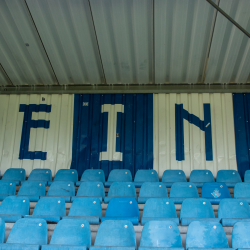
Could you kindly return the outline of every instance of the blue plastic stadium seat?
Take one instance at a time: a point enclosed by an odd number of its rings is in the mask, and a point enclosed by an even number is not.
[[[7,196],[16,195],[16,182],[8,181],[0,181],[0,201],[4,200]]]
[[[159,182],[145,182],[141,187],[138,199],[138,203],[144,203],[150,198],[168,198],[168,194],[166,186],[163,183]]]
[[[135,187],[133,183],[131,182],[114,182],[109,189],[108,196],[104,198],[104,202],[106,203],[110,202],[111,199],[117,197],[124,197],[133,198],[137,199]]]
[[[26,173],[25,169],[21,168],[9,168],[11,169],[7,169],[2,178],[2,180],[9,181],[10,181],[14,182],[15,180],[16,185],[20,185],[21,181],[25,181],[26,177]]]
[[[200,187],[202,187],[204,183],[208,183],[215,182],[212,172],[209,170],[192,170],[190,176],[189,182],[191,182],[195,184],[197,188]]]
[[[0,243],[4,243],[5,239],[5,224],[4,220],[0,218]]]
[[[71,197],[75,196],[75,190],[74,183],[69,181],[57,181],[52,183],[47,193],[47,197],[61,197],[65,199],[65,202],[71,202]]]
[[[49,180],[48,185],[50,185],[54,182],[57,181],[62,181],[73,182],[74,184],[75,185],[78,180],[78,173],[76,169],[62,169],[58,170],[54,178],[53,182]]]
[[[46,191],[45,183],[44,182],[30,181],[25,181],[21,186],[18,193],[18,196],[25,197],[27,197],[30,201],[31,202],[37,202],[40,198],[40,197],[45,195]]]
[[[215,217],[212,205],[211,204],[207,199],[199,198],[191,198],[183,201],[180,214],[181,225],[188,225],[193,221],[202,221],[207,222],[205,221],[216,222],[220,222],[220,219],[216,218]]]
[[[222,249],[228,250],[229,248],[227,238],[223,228],[221,224],[219,223],[212,222],[208,222],[194,221],[189,226],[187,231],[186,240],[186,247],[185,245],[186,250],[207,250],[217,249],[224,250]]]
[[[244,178],[244,182],[250,182],[250,170],[246,170],[248,171],[245,171]]]
[[[8,196],[10,197],[6,197],[2,202],[0,206],[0,218],[1,218],[7,223],[11,223],[15,222],[26,215],[28,215],[29,214],[30,202],[28,198],[24,198],[15,196]]]
[[[234,198],[245,200],[249,203],[250,203],[250,183],[238,183],[235,185],[234,192]]]
[[[123,169],[113,169],[110,173],[108,177],[108,181],[106,182],[105,183],[105,187],[110,187],[112,183],[117,182],[132,182],[132,175],[130,171],[131,170]]]
[[[133,198],[113,198],[108,204],[106,212],[105,217],[102,217],[101,221],[110,220],[127,220],[131,221],[134,225],[138,225],[140,218],[139,209],[137,201]]]
[[[199,198],[198,189],[197,191],[196,185],[190,182],[177,182],[172,185],[170,192],[170,197],[172,201],[176,204],[180,204],[187,198]]]
[[[5,250],[5,249],[18,250],[39,250],[41,245],[44,245],[48,243],[48,240],[47,225],[46,221],[42,219],[30,219],[22,218],[16,222],[11,230],[8,238],[6,243],[0,244],[0,249]]]
[[[97,198],[102,202],[105,196],[105,192],[104,187],[102,182],[82,182],[79,188],[78,187],[77,195],[71,198],[71,201],[74,201],[76,198],[81,197],[92,197]]]
[[[134,183],[135,187],[141,187],[144,182],[159,182],[159,179],[158,174],[155,170],[149,169],[147,170],[139,170],[137,171],[134,179]]]
[[[225,198],[231,198],[231,196],[228,188],[226,184],[224,183],[204,183],[203,187],[202,188],[201,197],[204,198],[208,199],[211,203],[212,204],[219,204],[220,201]]]
[[[35,207],[32,215],[25,216],[25,218],[33,219],[34,218],[41,218],[49,222],[55,222],[55,223],[61,220],[63,218],[62,217],[66,216],[65,200],[63,198],[49,197],[42,197],[37,203]]]
[[[179,170],[165,170],[162,177],[162,181],[166,186],[168,188],[172,186],[174,184],[172,183],[179,182],[187,182],[186,176],[184,172],[185,171]]]
[[[234,225],[232,233],[232,248],[235,249],[241,250],[246,249],[250,249],[250,239],[249,235],[250,229],[250,223],[248,222],[238,222],[234,224]]]
[[[242,182],[241,178],[238,172],[239,171],[233,170],[219,170],[217,173],[216,182],[222,182],[226,184],[230,189],[231,186],[231,188],[235,186],[236,184],[237,183]]]
[[[76,186],[80,186],[81,183],[86,181],[87,182],[102,182],[104,185],[105,181],[105,175],[103,170],[101,169],[88,169],[83,172],[85,173],[83,173],[80,181],[76,182]]]
[[[218,216],[221,220],[221,224],[224,226],[233,226],[236,222],[241,221],[245,221],[250,222],[249,205],[247,201],[239,199],[224,199],[220,201],[218,212]]]
[[[100,226],[97,233],[95,241],[94,246],[90,247],[90,250],[100,250],[98,249],[107,250],[115,249],[120,250],[135,250],[136,246],[136,240],[134,228],[131,222],[126,220],[118,220],[120,221],[114,220],[116,221],[104,221]]]
[[[56,250],[60,249],[65,250],[73,249],[78,250],[87,250],[91,244],[91,235],[90,226],[88,222],[88,221],[81,219],[67,220],[69,219],[63,219],[57,224],[52,235],[52,237],[49,245],[44,245],[42,246],[42,250]]]
[[[77,218],[86,220],[91,224],[99,224],[100,221],[102,217],[102,209],[100,201],[98,198],[76,198],[72,204],[68,215],[69,216],[63,218],[67,218],[73,219]]]
[[[172,221],[179,225],[179,218],[177,218],[177,215],[175,207],[173,201],[168,198],[150,198],[152,199],[148,199],[144,207],[141,223],[143,225],[147,223],[149,221]]]
[[[28,181],[35,181],[42,182],[46,185],[47,185],[49,181],[50,183],[52,180],[52,173],[50,169],[33,169],[30,174],[28,178]]]
[[[182,246],[182,242],[180,232],[175,222],[171,221],[148,221],[143,228],[141,236],[140,245],[138,249],[139,250],[146,250],[150,249],[154,250],[165,249],[172,250],[170,249],[177,250],[185,250]]]

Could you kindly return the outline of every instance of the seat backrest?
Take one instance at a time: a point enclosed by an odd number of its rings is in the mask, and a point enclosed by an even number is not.
[[[35,207],[33,213],[33,215],[54,215],[59,216],[61,217],[66,216],[66,212],[65,201],[63,198],[51,197],[43,197],[41,198],[40,198]]]
[[[109,189],[108,196],[109,197],[132,197],[136,198],[136,192],[134,184],[131,182],[116,182],[112,183]]]
[[[33,169],[30,174],[28,180],[31,181],[52,181],[52,173],[50,169]]]
[[[237,183],[234,188],[234,198],[249,198],[250,196],[250,183]]]
[[[139,209],[137,201],[133,198],[115,198],[111,199],[107,207],[106,214],[105,216],[108,217],[138,217],[136,218],[140,219]]]
[[[244,178],[244,182],[250,182],[250,170],[246,170],[248,171],[245,171]]]
[[[36,195],[38,196],[45,195],[46,191],[46,188],[44,183],[43,182],[33,181],[25,181],[21,186],[19,190],[18,195]]]
[[[151,198],[146,201],[143,211],[143,217],[151,217],[164,218],[162,217],[171,218],[176,218],[177,216],[176,210],[173,201],[168,198]]]
[[[58,170],[55,176],[54,181],[70,181],[74,182],[74,183],[78,181],[78,173],[76,169],[62,169]]]
[[[194,221],[195,222],[191,222],[188,228],[186,238],[186,249],[193,248],[229,248],[228,243],[226,235],[222,226],[220,223],[211,222],[207,221],[206,222]]]
[[[105,182],[105,178],[104,171],[101,169],[87,169],[87,171],[86,169],[82,175],[81,180],[82,181],[92,182],[93,181],[100,182],[104,183]]]
[[[89,222],[85,220],[81,219],[74,219],[74,220],[66,218],[58,222],[58,223],[55,228],[51,238],[50,244],[65,245],[78,246],[83,245],[89,247],[91,244],[91,232]]]
[[[70,181],[57,181],[52,183],[47,193],[48,196],[56,196],[60,197],[65,196],[75,196],[75,190],[74,183]]]
[[[70,209],[68,216],[96,216],[101,218],[102,216],[102,210],[100,200],[96,198],[87,198],[84,197],[80,198],[76,198],[73,202]]]
[[[140,243],[140,247],[165,248],[171,248],[173,247],[182,248],[182,244],[180,232],[175,222],[169,221],[148,221],[144,226],[142,231]]]
[[[161,197],[165,198],[168,197],[168,194],[166,186],[163,183],[159,182],[146,182],[144,183],[143,183],[140,189],[139,197]]]
[[[231,196],[228,188],[225,183],[204,183],[202,188],[201,197],[204,198],[208,198],[212,199],[217,198],[223,199],[221,198],[231,198]]]
[[[217,173],[216,182],[231,182],[235,183],[242,182],[241,178],[238,172],[239,171],[233,170],[219,170]]]
[[[159,179],[158,174],[155,170],[149,169],[147,170],[138,170],[136,173],[134,180],[134,182],[159,182]]]
[[[195,185],[196,184],[194,184],[190,182],[176,182],[178,183],[173,183],[173,184],[170,191],[170,197],[189,197],[198,198],[199,196],[198,191]]]
[[[182,204],[181,209],[180,215],[180,219],[185,218],[215,218],[213,208],[209,200],[201,198],[188,198],[190,199],[185,199]]]
[[[13,244],[31,244],[44,245],[48,244],[47,224],[45,220],[44,219],[40,219],[34,218],[33,219],[29,218],[22,218],[17,221],[14,225],[10,232],[9,236],[6,243]]]
[[[105,197],[105,192],[104,187],[102,182],[82,182],[79,188],[78,187],[77,196],[97,197]]]
[[[26,178],[26,173],[25,169],[21,168],[11,168],[7,169],[2,178],[2,180],[19,181],[24,181]]]
[[[186,176],[183,170],[165,170],[162,177],[162,182],[172,183],[173,182],[187,182]]]
[[[192,170],[190,175],[189,182],[215,182],[212,172],[209,170]]]
[[[108,220],[110,221],[105,221],[100,224],[95,240],[94,246],[98,246],[105,247],[105,246],[112,247],[136,247],[136,241],[134,228],[131,222],[126,220]]]
[[[250,218],[249,211],[249,206],[247,201],[239,199],[234,199],[230,198],[232,199],[222,199],[219,204],[218,214],[218,218]]]
[[[250,239],[249,235],[250,229],[250,222],[238,222],[234,224],[232,234],[232,248],[235,249],[244,248],[242,249],[250,248]]]
[[[5,241],[5,221],[4,220],[0,218],[0,243],[4,243]]]
[[[17,215],[29,215],[30,202],[28,198],[21,197],[15,196],[7,196],[3,201],[0,206],[0,214]]]
[[[123,169],[113,169],[110,173],[108,177],[108,181],[111,182],[132,182],[132,175],[130,171],[131,170]]]
[[[16,183],[11,181],[0,181],[0,194],[3,195],[15,195],[16,193]]]

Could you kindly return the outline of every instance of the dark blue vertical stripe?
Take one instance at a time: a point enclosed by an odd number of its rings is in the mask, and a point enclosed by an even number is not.
[[[176,160],[179,161],[185,160],[184,147],[184,137],[183,118],[183,104],[175,104],[175,129],[176,147]]]
[[[213,159],[212,141],[212,137],[211,120],[211,115],[210,104],[204,104],[204,123],[205,139],[205,143],[206,157],[206,161],[212,161]]]

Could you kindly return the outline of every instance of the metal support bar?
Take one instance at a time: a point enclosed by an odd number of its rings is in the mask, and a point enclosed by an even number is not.
[[[205,0],[209,3],[215,8],[225,17],[239,29],[247,36],[249,37],[247,38],[250,38],[250,34],[241,26],[233,19],[226,13],[217,5],[211,0]]]
[[[104,94],[127,93],[250,93],[250,84],[154,84],[136,85],[107,85],[103,86],[97,85],[86,85],[78,86],[80,85],[50,86],[18,86],[20,87],[8,86],[0,87],[0,94]]]

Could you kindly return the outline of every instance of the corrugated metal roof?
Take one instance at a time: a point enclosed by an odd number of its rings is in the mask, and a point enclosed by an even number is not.
[[[10,79],[9,81],[8,77],[4,71],[0,63],[0,85],[6,85],[11,84]]]

